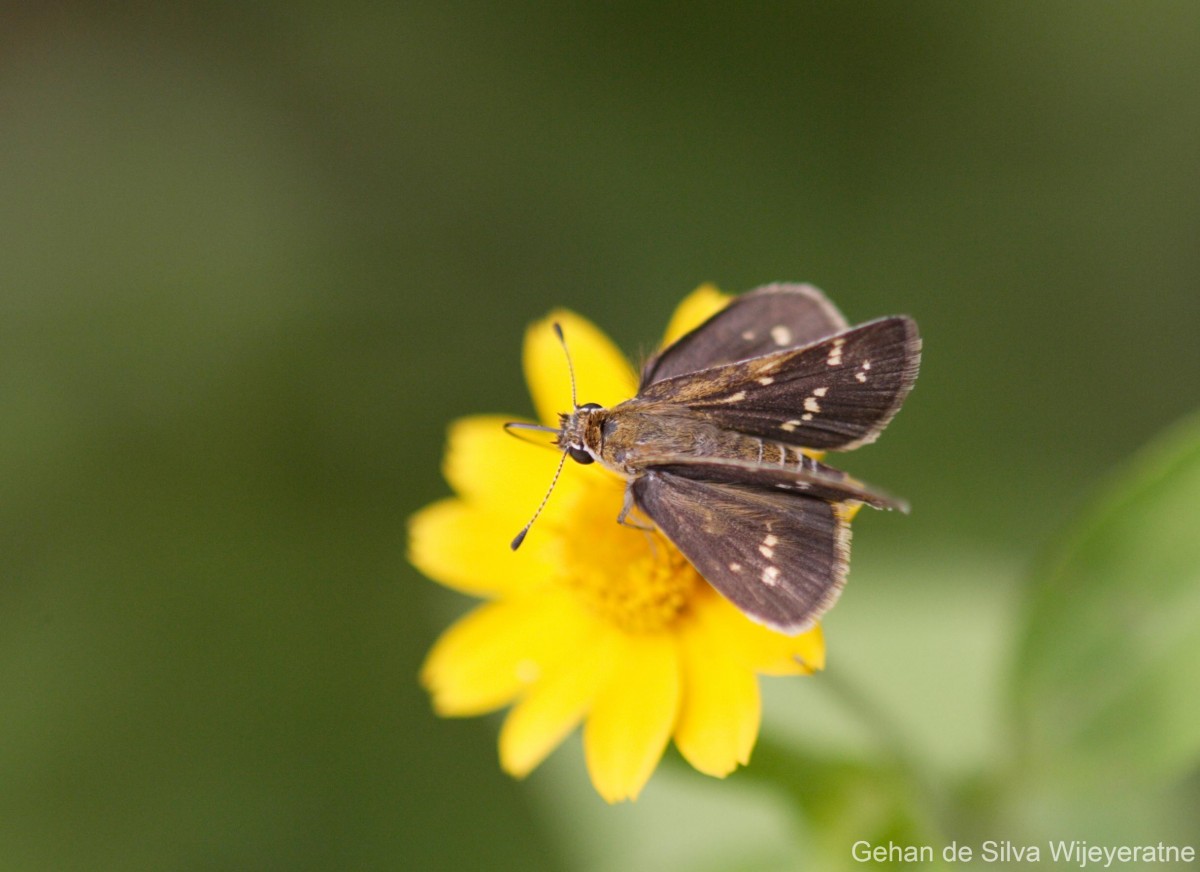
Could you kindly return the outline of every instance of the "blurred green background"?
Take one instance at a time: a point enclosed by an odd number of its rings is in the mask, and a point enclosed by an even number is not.
[[[590,792],[575,739],[522,785],[498,771],[495,720],[437,721],[414,678],[424,651],[467,602],[424,580],[404,562],[406,516],[448,491],[438,472],[446,423],[482,410],[530,414],[519,363],[524,325],[560,304],[590,316],[633,355],[652,348],[677,300],[704,280],[738,292],[772,280],[809,281],[825,289],[853,321],[907,311],[925,334],[924,372],[904,411],[877,445],[839,461],[914,503],[910,518],[870,514],[857,522],[853,582],[827,625],[831,661],[890,712],[931,770],[966,780],[1013,753],[1003,709],[1029,572],[1113,467],[1200,401],[1200,5],[1167,3],[921,4],[338,4],[52,4],[0,12],[0,869],[592,869],[800,868],[813,823],[745,772],[719,783],[668,762],[636,805],[610,809]],[[877,740],[817,680],[767,682],[765,743],[847,756],[870,753]],[[1200,807],[1200,779],[1176,815],[1124,822],[1130,840],[1180,839]],[[1005,839],[1064,803],[1010,800],[1008,827],[971,837]],[[1091,817],[1052,837],[1090,836]]]

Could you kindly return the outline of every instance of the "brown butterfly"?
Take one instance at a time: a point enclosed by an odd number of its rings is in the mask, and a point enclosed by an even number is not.
[[[900,408],[919,370],[921,342],[915,321],[903,315],[883,318],[852,327],[822,292],[808,285],[772,284],[743,295],[646,362],[636,397],[610,408],[575,402],[572,374],[573,411],[560,415],[560,428],[509,424],[556,433],[556,445],[579,464],[597,462],[628,479],[625,502],[617,521],[639,527],[629,516],[635,507],[676,545],[707,581],[750,618],[790,635],[805,630],[836,601],[847,575],[850,533],[846,507],[856,504],[907,511],[907,505],[824,464],[800,449],[847,451],[875,440]],[[532,519],[511,544],[518,548],[532,524]]]

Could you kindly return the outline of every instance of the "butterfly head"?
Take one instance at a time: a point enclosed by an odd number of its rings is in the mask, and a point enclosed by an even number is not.
[[[596,403],[586,403],[577,407],[573,412],[560,414],[560,427],[555,443],[579,464],[590,464],[598,458],[599,452],[601,429],[607,410]]]

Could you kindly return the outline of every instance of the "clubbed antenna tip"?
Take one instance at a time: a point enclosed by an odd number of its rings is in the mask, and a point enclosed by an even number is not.
[[[556,471],[549,487],[545,495],[530,520],[512,541],[510,546],[513,551],[517,550],[524,540],[529,530],[545,506],[561,473],[567,454],[565,450],[561,456]]]

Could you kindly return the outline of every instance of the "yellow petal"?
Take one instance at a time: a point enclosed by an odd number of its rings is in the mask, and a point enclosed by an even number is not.
[[[694,618],[703,627],[702,631],[709,635],[711,645],[717,650],[733,652],[740,662],[756,673],[770,675],[804,675],[823,669],[825,664],[825,649],[822,632],[819,625],[794,637],[777,632],[748,619],[722,597],[714,596],[697,600]]]
[[[708,634],[701,632],[689,632],[684,635],[683,694],[679,719],[674,736],[676,746],[694,768],[712,776],[723,777],[748,760],[758,734],[761,718],[761,702],[758,679],[750,669],[714,645]]]
[[[593,784],[602,797],[610,803],[636,798],[660,760],[677,718],[680,694],[680,665],[676,640],[669,634],[626,635],[614,654],[611,674],[605,687],[601,689],[585,727],[584,744],[586,762]]]
[[[553,577],[557,551],[551,538],[531,535],[516,553],[511,550],[510,541],[520,527],[508,513],[498,513],[452,498],[429,505],[413,515],[409,522],[409,561],[425,575],[447,586],[472,595],[490,597],[523,593],[541,587]]]
[[[545,759],[575,727],[592,704],[600,687],[609,674],[610,660],[604,649],[604,640],[616,636],[605,632],[596,621],[579,610],[580,625],[574,639],[574,650],[563,662],[549,665],[544,676],[534,683],[505,719],[500,735],[499,746],[502,769],[516,777],[524,777]]]
[[[481,415],[458,419],[449,428],[447,446],[443,467],[445,476],[457,493],[477,503],[486,503],[496,514],[508,512],[515,527],[508,535],[509,540],[526,521],[540,502],[551,482],[560,457],[560,452],[528,443],[505,432],[502,425],[511,418]],[[564,475],[556,488],[563,488],[560,497],[578,485],[575,477]],[[542,434],[530,434],[535,439]]]
[[[421,682],[432,695],[435,711],[442,716],[465,716],[481,714],[505,705],[536,680],[551,665],[565,660],[574,648],[570,635],[575,624],[573,616],[578,610],[566,594],[551,590],[537,595],[488,603],[477,608],[449,628],[434,645],[421,669]]]
[[[758,661],[755,668],[758,673],[768,675],[807,675],[825,668],[825,645],[820,624],[797,636],[787,636],[753,623],[749,623],[749,637],[746,641],[746,655]]]
[[[719,291],[715,285],[705,283],[700,286],[685,298],[676,308],[669,323],[664,339],[664,347],[686,334],[726,306],[732,297]]]
[[[572,411],[570,378],[565,354],[551,326],[556,322],[560,324],[573,361],[579,404],[594,402],[607,407],[631,398],[635,393],[637,384],[634,372],[618,348],[591,322],[574,313],[557,309],[544,319],[531,325],[526,334],[523,355],[525,374],[539,419],[545,424],[557,427],[559,413]]]

